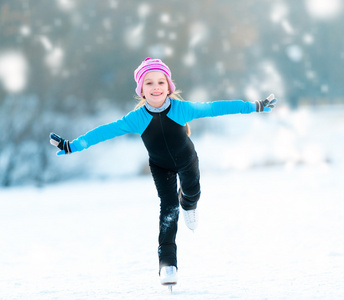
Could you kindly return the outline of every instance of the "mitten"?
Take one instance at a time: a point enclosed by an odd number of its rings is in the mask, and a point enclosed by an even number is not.
[[[255,101],[256,105],[256,111],[259,112],[270,112],[274,106],[274,104],[278,101],[275,98],[274,94],[270,94],[265,100],[257,101]]]
[[[54,133],[51,133],[50,136],[50,143],[53,145],[58,147],[61,151],[57,152],[57,156],[58,155],[70,154],[76,151],[77,151],[75,146],[67,140],[65,140],[59,136]]]

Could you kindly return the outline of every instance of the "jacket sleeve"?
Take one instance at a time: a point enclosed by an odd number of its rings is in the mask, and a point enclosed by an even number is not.
[[[169,111],[169,117],[179,124],[184,126],[188,122],[194,119],[202,118],[207,117],[213,117],[225,115],[230,114],[248,114],[256,111],[256,104],[251,102],[245,102],[241,100],[223,100],[211,102],[193,102],[173,100],[174,108],[171,113],[171,115]]]
[[[92,130],[72,141],[72,144],[76,147],[77,151],[80,151],[98,143],[129,133],[136,133],[141,135],[144,131],[150,122],[152,117],[142,109],[138,109],[129,113],[121,119],[114,122],[108,124],[102,125]]]

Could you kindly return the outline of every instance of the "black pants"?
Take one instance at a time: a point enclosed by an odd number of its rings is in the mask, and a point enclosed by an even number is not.
[[[182,207],[186,210],[195,209],[200,196],[200,176],[198,159],[196,155],[193,160],[185,166],[178,168],[172,170],[160,167],[150,161],[150,167],[160,200],[159,239],[159,247],[158,251],[159,257],[159,269],[164,266],[177,266],[177,253],[176,238],[179,213],[179,200]],[[177,180],[177,174],[179,178],[181,190],[182,191],[180,199],[178,200]]]

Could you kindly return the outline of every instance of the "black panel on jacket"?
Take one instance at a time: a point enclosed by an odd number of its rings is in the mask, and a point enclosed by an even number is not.
[[[186,133],[186,126],[182,126],[167,117],[167,115],[171,107],[170,105],[167,109],[159,113],[150,112],[147,108],[148,113],[154,116],[141,137],[149,154],[150,160],[157,165],[168,169],[177,170],[192,160],[196,153],[192,142]]]

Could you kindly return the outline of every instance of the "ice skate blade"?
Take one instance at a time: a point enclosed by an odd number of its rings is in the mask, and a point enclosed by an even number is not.
[[[166,283],[161,285],[167,286],[170,293],[172,294],[173,288],[174,285],[175,287],[176,283],[177,282],[174,282],[170,283]]]

